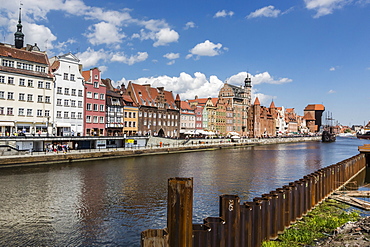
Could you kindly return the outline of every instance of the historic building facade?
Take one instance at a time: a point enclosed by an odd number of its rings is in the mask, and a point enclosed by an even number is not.
[[[147,135],[173,137],[179,137],[180,123],[180,110],[176,103],[172,92],[164,90],[164,87],[152,88],[149,84],[141,85],[130,82],[125,90],[126,94],[130,96],[139,108],[139,114],[138,135]]]
[[[54,57],[49,60],[51,67],[50,67],[55,79],[54,95],[55,105],[54,103],[53,126],[53,134],[60,136],[67,136],[84,135],[84,116],[83,118],[84,111],[84,86],[83,79],[81,72],[82,66],[79,59],[71,53],[68,53],[63,55]]]
[[[51,131],[51,124],[53,113],[53,76],[49,71],[49,65],[47,56],[45,52],[41,52],[37,45],[28,45],[24,48],[24,35],[22,31],[21,17],[19,19],[15,36],[15,46],[4,44],[0,44],[0,131],[1,135],[6,135],[17,134],[21,132],[28,135],[48,135]]]
[[[85,119],[84,134],[88,136],[89,135],[102,135],[100,136],[106,135],[106,109],[106,86],[101,80],[101,74],[99,68],[94,68],[89,70],[81,72],[84,78],[85,92],[85,104],[84,113]]]

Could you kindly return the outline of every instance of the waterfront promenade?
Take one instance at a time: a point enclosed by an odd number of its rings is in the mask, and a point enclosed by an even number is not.
[[[319,136],[315,136],[313,137],[299,137],[277,138],[270,138],[262,139],[254,138],[238,139],[237,141],[229,139],[190,139],[186,141],[182,140],[153,137],[148,138],[148,140],[145,146],[139,146],[114,148],[76,149],[78,150],[70,149],[67,151],[47,152],[49,151],[39,152],[30,152],[14,153],[10,155],[2,155],[0,158],[0,167],[17,166],[34,165],[55,163],[62,162],[87,161],[92,160],[118,158],[135,156],[161,154],[198,151],[224,148],[248,146],[249,145],[260,145],[297,142],[318,141],[322,138]]]

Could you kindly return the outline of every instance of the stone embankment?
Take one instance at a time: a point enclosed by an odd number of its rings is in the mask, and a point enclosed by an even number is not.
[[[223,148],[239,147],[257,145],[285,143],[314,141],[318,141],[322,138],[318,137],[303,137],[281,138],[257,139],[239,139],[236,141],[232,141],[228,139],[192,139],[185,142],[182,140],[173,140],[164,138],[150,137],[146,146],[147,147],[124,148],[94,149],[72,150],[65,153],[61,152],[56,153],[52,152],[37,152],[25,154],[13,155],[4,156],[0,157],[0,167],[23,166],[59,163],[105,159],[118,158],[135,156],[161,154],[209,150],[213,150]]]

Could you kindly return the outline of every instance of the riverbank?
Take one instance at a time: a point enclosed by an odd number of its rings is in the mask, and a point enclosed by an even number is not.
[[[242,139],[237,142],[226,142],[225,139],[197,139],[189,140],[186,144],[181,146],[177,143],[166,142],[166,138],[160,138],[152,137],[150,139],[145,147],[121,148],[91,149],[70,150],[67,152],[36,152],[18,155],[0,156],[0,167],[27,166],[33,165],[48,164],[82,161],[117,158],[137,156],[174,153],[212,150],[216,150],[222,148],[230,148],[248,146],[299,142],[316,141],[320,141],[320,136],[316,136],[314,137],[303,137],[281,138],[255,139]]]

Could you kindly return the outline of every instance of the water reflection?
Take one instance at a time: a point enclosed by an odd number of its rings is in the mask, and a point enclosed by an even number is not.
[[[1,246],[117,246],[140,246],[140,232],[150,228],[166,228],[166,214],[167,180],[171,177],[194,177],[194,212],[193,221],[199,223],[208,216],[218,216],[218,202],[220,194],[238,194],[242,201],[246,201],[296,180],[320,168],[341,161],[358,153],[357,147],[367,142],[363,140],[338,138],[337,142],[328,144],[316,142],[269,145],[201,152],[137,157],[99,161],[94,161],[25,168],[0,169],[0,237]]]

